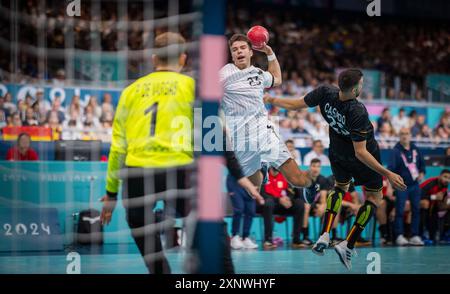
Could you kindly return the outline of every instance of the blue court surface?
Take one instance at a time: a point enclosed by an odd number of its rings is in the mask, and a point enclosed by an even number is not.
[[[450,273],[450,246],[432,246],[430,247],[366,247],[357,249],[358,254],[353,260],[353,269],[349,272],[342,265],[333,249],[328,250],[324,256],[320,257],[315,255],[309,250],[294,250],[283,248],[271,251],[256,250],[252,251],[233,251],[233,259],[237,273],[248,274],[343,274],[347,273],[358,274],[367,274],[367,268],[372,260],[368,258],[369,253],[374,252],[379,254],[381,265],[381,273],[400,274],[419,274]],[[68,249],[64,252],[55,252],[47,254],[35,253],[23,253],[12,256],[11,253],[0,253],[0,274],[65,274],[68,263],[66,256],[68,252],[75,251],[81,255],[81,274],[142,274],[147,273],[142,260],[135,246],[127,245],[119,247],[115,245],[106,245],[102,248],[84,248]],[[186,255],[182,250],[173,250],[166,253],[172,268],[173,273],[184,273],[184,262]]]

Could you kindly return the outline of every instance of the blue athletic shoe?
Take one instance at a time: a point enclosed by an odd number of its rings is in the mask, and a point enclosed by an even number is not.
[[[315,199],[318,192],[319,192],[320,188],[319,184],[315,183],[312,183],[312,185],[306,188],[303,188],[303,195],[305,202],[309,204],[313,203]]]
[[[426,238],[423,238],[424,245],[426,246],[430,246],[434,245],[434,241],[430,239]]]

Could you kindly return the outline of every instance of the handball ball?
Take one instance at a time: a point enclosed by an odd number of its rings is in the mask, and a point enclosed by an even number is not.
[[[247,33],[248,38],[252,44],[253,48],[258,49],[260,49],[264,47],[265,43],[268,43],[269,39],[269,34],[267,30],[264,27],[260,26],[254,26],[250,28],[250,29]]]

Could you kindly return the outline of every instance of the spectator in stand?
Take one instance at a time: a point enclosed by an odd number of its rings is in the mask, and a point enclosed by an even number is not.
[[[36,91],[35,103],[38,103],[39,107],[39,111],[38,109],[40,115],[39,117],[41,122],[43,122],[44,119],[45,121],[46,114],[51,110],[51,106],[49,102],[45,100],[44,94],[44,90],[42,88],[38,88]]]
[[[433,139],[433,136],[431,128],[427,125],[425,125],[427,124],[423,125],[420,131],[420,133],[415,137],[419,138],[428,139]]]
[[[444,233],[447,231],[444,229],[440,232],[438,232],[438,224],[440,220],[447,219],[447,224],[448,224],[450,212],[450,198],[448,192],[448,187],[450,183],[450,170],[446,169],[441,171],[440,176],[431,178],[425,181],[420,185],[421,191],[421,232],[427,243],[433,243],[439,240],[444,240],[445,238]]]
[[[425,115],[419,115],[415,123],[412,127],[411,129],[412,137],[416,137],[419,136],[422,130],[423,126],[427,125],[426,124],[426,119]]]
[[[441,117],[437,126],[437,128],[443,128],[443,129],[447,135],[447,138],[450,133],[450,112],[448,109],[447,111],[443,113]]]
[[[24,121],[23,122],[23,126],[38,126],[39,124],[38,120],[35,118],[35,114],[34,113],[33,108],[29,107],[26,111],[26,117]]]
[[[226,182],[228,193],[231,199],[233,210],[231,247],[236,250],[243,249],[257,249],[258,245],[249,238],[251,225],[256,212],[256,201],[250,196],[246,190],[239,185],[235,178],[228,174]],[[240,237],[241,225],[241,221],[243,218],[242,237]]]
[[[322,121],[315,121],[314,126],[314,128],[310,129],[309,132],[314,140],[318,140],[322,142],[327,142],[329,141],[327,132],[321,122]],[[329,145],[329,142],[328,144],[325,145]]]
[[[321,162],[321,166],[330,166],[330,162],[328,157],[324,153],[324,147],[321,140],[314,140],[313,143],[312,150],[305,155],[304,160],[304,165],[308,165],[309,166],[314,158],[318,158]]]
[[[438,126],[436,130],[435,137],[438,143],[439,142],[442,140],[448,140],[449,138],[449,133],[447,133],[444,126],[440,125],[441,126]]]
[[[65,120],[62,126],[65,128],[69,127],[73,129],[77,129],[80,130],[83,128],[83,124],[81,118],[81,116],[76,107],[71,107],[73,106],[72,104],[70,108],[69,106],[69,115],[68,119]]]
[[[389,108],[385,107],[382,112],[380,117],[378,118],[377,123],[378,128],[377,131],[380,132],[381,126],[385,125],[383,124],[385,123],[389,123],[387,124],[391,125],[391,116]]]
[[[61,98],[58,96],[54,98],[51,109],[47,114],[47,122],[51,121],[50,120],[50,116],[52,113],[56,113],[56,116],[59,124],[61,124],[65,119],[65,113],[61,105]]]
[[[292,134],[305,134],[309,133],[304,129],[304,122],[303,120],[293,119],[291,121],[291,130]]]
[[[12,97],[11,93],[7,92],[4,96],[4,105],[3,107],[8,110],[9,114],[15,113],[17,111],[17,107],[12,101]]]
[[[65,74],[65,70],[63,69],[58,69],[56,73],[56,74],[52,80],[53,85],[60,86],[64,86],[65,82],[65,78],[66,78]]]
[[[9,118],[9,126],[17,127],[21,127],[22,125],[22,121],[18,112],[14,112]]]
[[[94,108],[90,105],[88,105],[87,107],[86,105],[85,112],[84,125],[92,128],[96,128],[100,127],[100,122],[98,116],[97,118],[94,112]]]
[[[398,115],[394,116],[392,120],[392,125],[395,134],[399,134],[401,128],[409,128],[409,118],[406,116],[404,108],[400,108],[399,111]]]
[[[425,172],[425,163],[422,155],[418,148],[411,142],[411,133],[409,129],[405,127],[400,130],[400,142],[396,144],[392,152],[392,156],[389,165],[389,170],[400,175],[403,179],[408,188],[404,191],[397,191],[396,198],[396,207],[395,226],[396,244],[400,246],[410,245],[423,246],[424,244],[419,235],[420,209],[420,191],[419,182],[423,179]],[[408,199],[410,200],[412,215],[411,229],[412,237],[409,241],[405,238],[404,234],[403,217],[405,209],[405,204]]]
[[[293,242],[292,246],[295,248],[301,247],[300,236],[304,210],[304,200],[295,192],[301,189],[291,189],[288,183],[284,177],[279,171],[270,166],[269,170],[268,181],[264,186],[261,193],[265,200],[265,202],[261,209],[264,220],[264,239],[263,248],[267,250],[273,249],[278,246],[272,242],[273,224],[273,214],[292,215],[293,217]]]
[[[409,114],[408,115],[409,122],[408,127],[408,128],[412,129],[411,128],[416,125],[418,116],[416,110],[411,110]]]
[[[72,119],[75,117],[82,117],[80,116],[84,113],[84,109],[82,105],[81,104],[80,96],[76,95],[74,95],[68,108],[68,112]]]
[[[104,93],[103,95],[103,99],[101,107],[102,113],[103,116],[106,113],[114,113],[114,108],[112,102],[112,97],[110,93]]]
[[[22,124],[26,119],[26,112],[28,107],[24,100],[19,100],[18,103],[17,112],[19,113],[20,119],[22,120]]]
[[[292,137],[291,120],[286,118],[287,119],[281,119],[280,122],[279,128],[280,136],[283,138],[288,138]]]
[[[26,133],[22,133],[18,136],[17,141],[17,145],[13,147],[12,147],[7,151],[6,160],[13,161],[34,161],[38,160],[38,154],[30,147],[31,145],[31,140],[30,136]]]
[[[62,127],[58,117],[58,112],[53,110],[49,112],[47,121],[46,122],[44,126],[52,129],[53,137],[54,140],[58,140],[62,131]]]
[[[42,115],[41,111],[40,110],[40,102],[37,100],[36,100],[31,107],[33,111],[33,116],[36,120],[39,126],[45,123],[45,115]]]
[[[91,96],[90,98],[87,106],[89,107],[89,105],[92,109],[93,116],[97,118],[98,119],[100,119],[102,115],[102,107],[98,105],[97,97],[95,96]]]
[[[25,100],[24,100],[27,107],[27,108],[31,108],[32,104],[33,106],[34,100],[33,98],[28,92],[26,96],[25,95]]]
[[[381,149],[386,149],[391,147],[391,145],[389,142],[394,136],[394,131],[389,122],[383,122],[383,124],[379,127],[379,131],[377,135],[377,140],[379,144]]]
[[[112,134],[113,114],[111,113],[106,113],[104,117],[102,122],[101,122],[103,130],[102,134],[100,137],[101,141],[106,142],[110,142],[111,140]]]
[[[448,111],[447,111],[443,113],[440,119],[435,131],[435,136],[438,141],[442,140],[446,140],[449,138],[450,132],[450,112]]]
[[[285,143],[292,156],[292,157],[299,166],[302,165],[301,154],[299,150],[295,148],[295,145],[293,140],[291,139],[289,139],[285,141]]]

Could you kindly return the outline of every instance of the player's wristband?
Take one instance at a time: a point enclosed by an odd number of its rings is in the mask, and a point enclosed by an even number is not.
[[[272,55],[267,55],[267,58],[269,62],[273,61],[277,59],[275,53],[270,54]]]
[[[117,197],[118,193],[116,192],[114,192],[106,191],[106,195],[107,194],[109,198],[113,199],[117,199]]]

